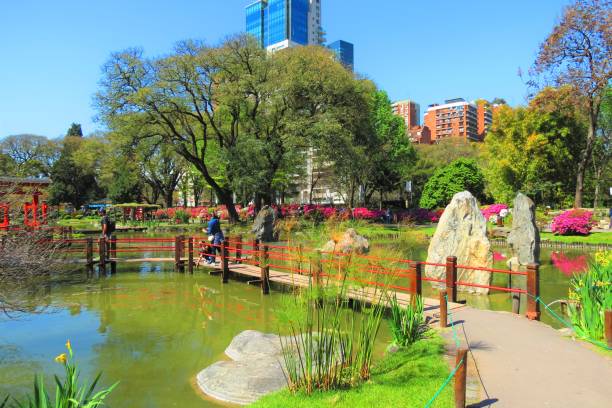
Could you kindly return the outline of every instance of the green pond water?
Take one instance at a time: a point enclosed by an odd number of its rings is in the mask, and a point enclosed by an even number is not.
[[[208,365],[225,358],[223,352],[233,337],[244,330],[251,329],[275,333],[284,330],[280,311],[285,306],[282,297],[291,295],[273,291],[270,296],[263,296],[258,287],[235,281],[223,286],[220,278],[200,271],[193,275],[172,273],[170,264],[121,264],[116,275],[99,277],[74,284],[51,286],[39,302],[48,306],[42,313],[18,315],[14,320],[0,316],[0,400],[7,392],[18,397],[31,389],[34,373],[44,373],[51,385],[51,375],[62,373],[62,367],[53,361],[54,357],[63,352],[65,340],[70,339],[85,377],[89,378],[103,370],[103,386],[119,380],[120,384],[108,399],[108,405],[114,407],[205,407],[219,405],[200,395],[194,382],[196,374]],[[554,252],[543,248],[541,260],[541,297],[547,302],[566,298],[570,276],[583,270],[591,255],[580,251]],[[511,295],[501,292],[493,292],[488,296],[458,295],[473,307],[511,311]],[[427,243],[422,243],[405,248],[386,243],[380,247],[402,252],[407,259],[425,259]],[[376,358],[380,358],[390,339],[388,328],[384,321],[378,340]],[[498,248],[496,252],[496,267],[504,268],[508,249]],[[561,325],[543,310],[542,320],[556,327]],[[506,287],[507,275],[495,275],[494,284]],[[424,295],[436,296],[428,284],[424,284]],[[516,279],[513,286],[524,287],[524,281]],[[526,303],[523,296],[521,304],[523,310]]]

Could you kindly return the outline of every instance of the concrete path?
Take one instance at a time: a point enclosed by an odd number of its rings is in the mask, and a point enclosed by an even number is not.
[[[552,407],[556,408],[565,407],[594,408],[612,407],[612,358],[594,350],[590,346],[563,336],[560,332],[540,322],[530,321],[523,316],[509,313],[478,310],[468,307],[453,310],[453,318],[462,347],[469,345],[474,357],[468,360],[468,369],[483,386],[480,401],[472,401],[474,407]],[[453,336],[450,327],[444,335],[449,339]]]

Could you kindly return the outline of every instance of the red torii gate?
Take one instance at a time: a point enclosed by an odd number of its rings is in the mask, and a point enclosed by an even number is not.
[[[32,201],[23,204],[24,220],[25,227],[31,227],[35,228],[46,223],[48,208],[48,204],[44,201],[40,202],[40,196],[43,194],[41,190],[46,189],[52,181],[46,178],[41,179],[27,178],[0,177],[0,229],[8,229],[10,225],[10,203],[1,201],[3,197],[17,195],[32,195]],[[39,216],[39,208],[40,210],[40,219]]]

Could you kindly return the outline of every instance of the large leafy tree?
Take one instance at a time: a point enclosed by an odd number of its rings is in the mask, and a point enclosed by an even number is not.
[[[612,0],[577,0],[565,9],[561,19],[541,46],[533,68],[533,73],[543,78],[545,83],[552,82],[556,85],[570,85],[575,93],[584,99],[588,126],[581,152],[576,162],[577,167],[575,187],[574,207],[583,206],[584,183],[587,170],[596,144],[599,115],[604,94],[612,75]]]
[[[576,163],[583,147],[586,130],[586,120],[571,88],[562,88],[546,88],[531,101],[528,107],[513,108],[505,106],[498,111],[492,127],[485,140],[484,167],[490,193],[499,202],[510,202],[518,190],[551,204],[569,204],[575,188],[576,168],[567,163]]]
[[[448,204],[456,193],[467,190],[480,200],[484,200],[485,196],[485,179],[476,161],[472,159],[461,158],[436,171],[426,184],[420,200],[420,207],[430,209],[444,207]]]
[[[0,154],[10,157],[12,165],[11,173],[4,173],[22,177],[27,177],[48,176],[53,162],[58,158],[59,152],[59,147],[57,143],[42,136],[27,134],[9,136],[0,141]]]

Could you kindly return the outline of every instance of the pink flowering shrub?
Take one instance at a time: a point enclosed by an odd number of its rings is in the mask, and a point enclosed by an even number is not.
[[[508,210],[508,206],[505,204],[492,204],[481,209],[481,211],[486,220],[489,220],[491,216],[495,215],[499,215],[502,210]]]
[[[589,235],[593,225],[592,216],[592,212],[578,209],[574,209],[565,212],[555,217],[552,222],[551,229],[554,234],[559,235]]]

